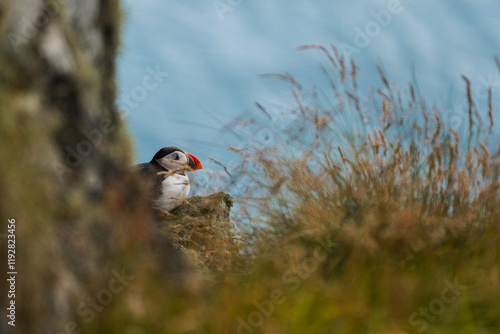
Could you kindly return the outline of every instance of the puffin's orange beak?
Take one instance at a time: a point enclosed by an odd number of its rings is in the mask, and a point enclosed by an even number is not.
[[[191,168],[193,170],[198,170],[203,168],[202,164],[201,163],[198,158],[197,159],[194,155],[188,154],[187,154],[189,157],[190,158],[188,164]]]

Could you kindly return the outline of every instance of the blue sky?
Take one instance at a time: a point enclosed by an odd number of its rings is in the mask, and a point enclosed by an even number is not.
[[[224,147],[244,145],[238,138],[223,130],[223,126],[240,115],[258,113],[254,105],[255,100],[270,109],[284,109],[289,103],[287,86],[275,80],[263,79],[258,74],[290,72],[306,87],[316,85],[321,89],[324,80],[318,66],[324,59],[319,52],[294,50],[299,45],[317,43],[327,45],[333,43],[351,53],[359,67],[361,92],[380,84],[374,63],[382,63],[390,79],[401,86],[406,86],[411,79],[411,66],[415,67],[421,89],[429,103],[444,108],[451,93],[454,98],[455,122],[461,122],[464,85],[460,75],[467,75],[474,85],[473,93],[480,107],[486,103],[486,85],[493,86],[496,105],[500,106],[500,76],[492,57],[500,52],[500,3],[496,0],[456,1],[413,0],[287,1],[211,0],[207,1],[123,0],[125,18],[121,53],[118,60],[119,105],[123,110],[134,141],[137,162],[148,161],[161,146],[176,145],[197,156],[203,161],[210,155],[226,163],[230,158]],[[145,78],[151,71],[160,73],[154,81]]]

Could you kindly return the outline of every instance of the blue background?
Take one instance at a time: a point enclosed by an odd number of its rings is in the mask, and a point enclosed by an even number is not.
[[[421,91],[428,103],[448,112],[455,127],[459,127],[465,120],[464,84],[460,75],[468,75],[473,85],[473,95],[482,113],[486,112],[487,87],[492,85],[495,105],[500,105],[500,75],[492,57],[500,52],[500,2],[496,0],[456,1],[412,0],[328,1],[283,0],[267,1],[231,0],[204,1],[124,0],[125,18],[121,53],[118,60],[119,104],[135,142],[136,162],[149,161],[156,151],[163,146],[176,145],[195,155],[204,163],[205,169],[197,172],[204,178],[216,167],[206,159],[211,156],[227,164],[232,158],[226,147],[247,145],[237,127],[238,121],[259,113],[253,103],[257,101],[271,111],[282,111],[292,104],[287,85],[276,80],[260,78],[259,74],[290,72],[305,87],[317,85],[320,90],[328,90],[318,65],[326,61],[320,52],[294,50],[298,45],[318,43],[327,46],[331,43],[352,54],[358,66],[360,92],[367,92],[369,87],[379,87],[381,83],[374,65],[376,61],[382,64],[390,80],[405,88],[411,80],[411,67],[415,68]],[[143,82],[150,69],[158,68],[167,74],[154,89],[144,89]],[[269,140],[267,131],[254,134],[256,139]],[[134,107],[124,101],[132,98]],[[363,31],[370,35],[360,36],[359,31]],[[495,118],[497,125],[500,120],[497,112]]]

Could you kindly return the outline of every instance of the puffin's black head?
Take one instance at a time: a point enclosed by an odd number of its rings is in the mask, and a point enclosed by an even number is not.
[[[150,162],[152,164],[158,165],[167,170],[181,169],[185,168],[189,168],[193,170],[203,169],[201,162],[194,156],[176,147],[170,146],[172,147],[164,147],[158,151]]]

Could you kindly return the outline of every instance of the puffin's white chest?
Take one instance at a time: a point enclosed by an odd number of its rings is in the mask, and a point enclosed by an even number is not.
[[[182,204],[183,200],[188,197],[190,188],[190,183],[187,175],[178,174],[174,174],[169,176],[162,181],[162,186],[160,195],[157,199],[155,204],[163,210],[168,211],[172,210],[181,204]]]

